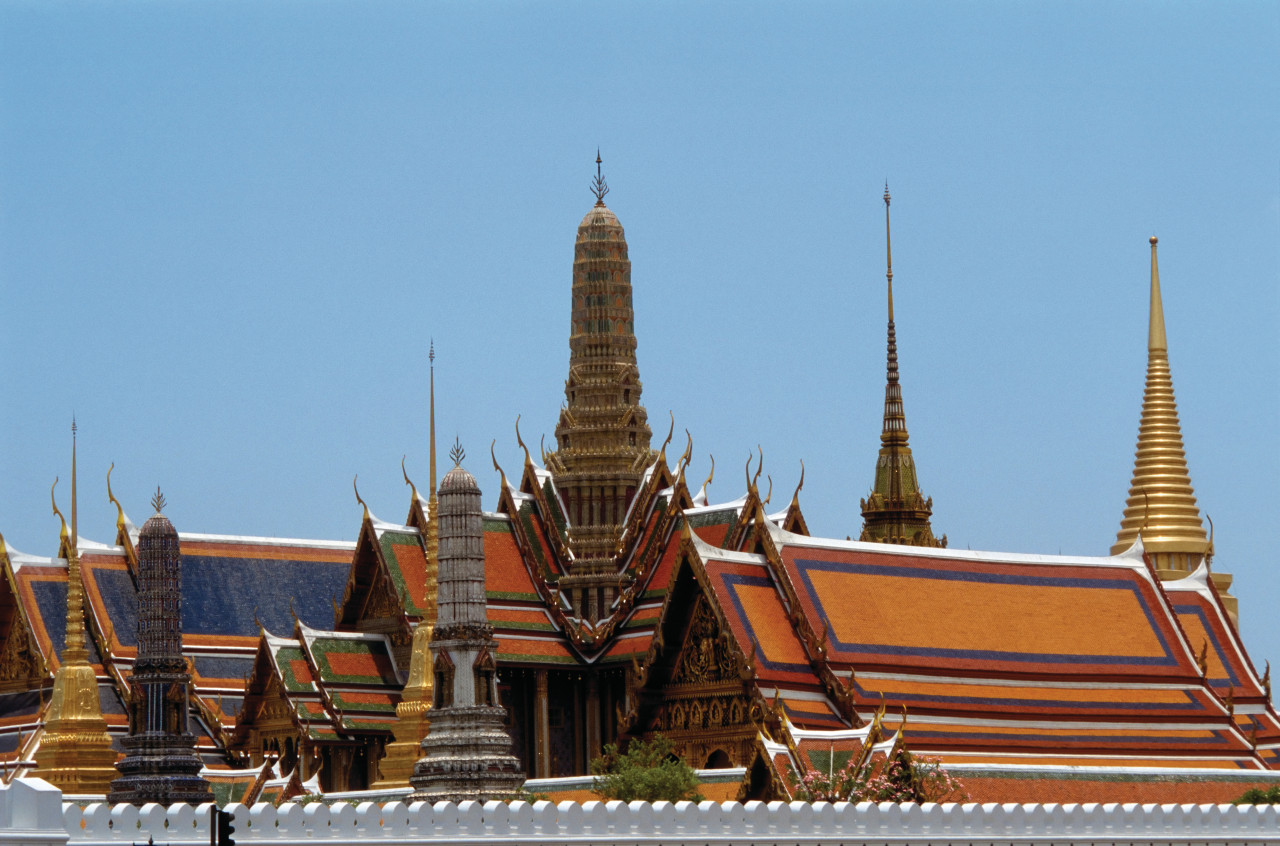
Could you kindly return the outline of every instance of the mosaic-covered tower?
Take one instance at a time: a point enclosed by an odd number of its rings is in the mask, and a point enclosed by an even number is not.
[[[486,614],[485,569],[480,491],[474,477],[461,467],[463,449],[456,443],[450,454],[456,466],[441,480],[439,491],[439,554],[437,622],[430,643],[434,677],[430,729],[421,744],[423,756],[415,765],[410,784],[414,787],[413,800],[441,801],[484,800],[508,796],[519,790],[525,779],[505,725],[506,712],[497,699],[496,654],[498,646]]]
[[[141,805],[152,802],[166,805],[183,802],[193,805],[214,800],[208,782],[199,776],[202,764],[195,751],[196,740],[188,727],[191,679],[182,650],[181,613],[181,560],[178,534],[170,521],[161,512],[165,502],[158,488],[152,503],[156,513],[143,525],[137,544],[138,572],[137,660],[133,664],[128,705],[130,734],[121,740],[127,755],[116,764],[121,776],[112,782],[109,802]]]
[[[859,502],[865,523],[859,540],[930,547],[946,547],[946,536],[939,540],[934,537],[930,524],[932,499],[926,499],[920,490],[910,447],[899,379],[893,302],[891,248],[889,221],[890,194],[886,183],[884,198],[886,209],[886,237],[888,308],[887,341],[887,375],[882,433],[882,445],[878,455],[874,486],[869,496]]]
[[[645,468],[653,460],[646,409],[640,404],[641,384],[637,365],[630,264],[624,230],[615,214],[603,203],[609,189],[599,169],[592,189],[597,201],[577,229],[573,268],[569,375],[565,387],[566,402],[555,430],[557,449],[545,458],[568,511],[569,543],[575,559],[572,572],[559,583],[581,617],[597,620],[614,600],[618,585],[615,557],[625,518]]]

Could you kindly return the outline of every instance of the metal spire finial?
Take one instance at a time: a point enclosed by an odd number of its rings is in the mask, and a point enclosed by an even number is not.
[[[888,288],[888,318],[891,324],[894,319],[892,281],[893,277],[892,266],[889,210],[891,198],[886,179],[885,192],[883,198],[886,205],[886,245],[887,271],[886,275]]]
[[[455,444],[451,447],[449,455],[450,459],[454,461],[455,466],[460,466],[465,457],[465,452],[460,443],[460,439],[455,436]]]
[[[78,550],[77,489],[77,475],[76,442],[77,425],[73,411],[73,417],[71,428],[73,439],[71,499],[71,546],[73,550]]]
[[[600,206],[604,205],[603,198],[609,191],[607,183],[603,177],[601,167],[602,163],[602,159],[598,148],[596,161],[597,165],[597,175],[592,184],[591,189],[597,200],[596,205]]]
[[[159,486],[157,486],[156,492],[151,501],[151,503],[157,514],[161,513],[166,504],[167,504],[164,495],[162,494]]]
[[[429,385],[430,401],[429,436],[430,441],[429,448],[430,472],[429,484],[430,488],[429,499],[434,500],[436,496],[437,483],[436,462],[436,441],[434,395],[434,342],[432,338],[429,349],[430,377]]]

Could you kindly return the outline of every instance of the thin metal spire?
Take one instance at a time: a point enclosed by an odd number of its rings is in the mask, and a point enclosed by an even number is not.
[[[74,553],[78,548],[77,496],[77,463],[76,454],[77,426],[74,413],[71,428],[73,439],[71,498],[71,547]]]
[[[598,147],[596,160],[597,168],[597,175],[592,184],[591,189],[597,200],[596,205],[600,206],[604,205],[603,198],[609,191],[608,185],[602,175],[602,160]]]
[[[434,362],[435,358],[433,338],[430,344],[429,354],[430,370],[430,443],[429,447],[430,459],[430,499],[434,499],[436,495],[437,482],[436,459],[436,441],[434,395]]]
[[[885,185],[885,190],[883,198],[886,206],[886,245],[887,265],[888,303],[888,320],[892,323],[894,319],[892,281],[893,279],[891,249],[889,210],[891,198],[887,181]]]

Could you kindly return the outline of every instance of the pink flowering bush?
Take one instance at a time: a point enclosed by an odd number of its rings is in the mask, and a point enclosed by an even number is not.
[[[804,801],[899,802],[933,802],[964,801],[968,798],[961,783],[947,772],[936,758],[915,758],[903,749],[890,760],[878,754],[861,769],[853,759],[844,767],[828,774],[811,769],[799,779],[791,775],[793,797]]]

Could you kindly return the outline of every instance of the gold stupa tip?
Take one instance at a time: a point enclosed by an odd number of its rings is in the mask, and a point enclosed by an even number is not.
[[[1149,243],[1154,247],[1158,242],[1158,238],[1154,235],[1149,238]]]

